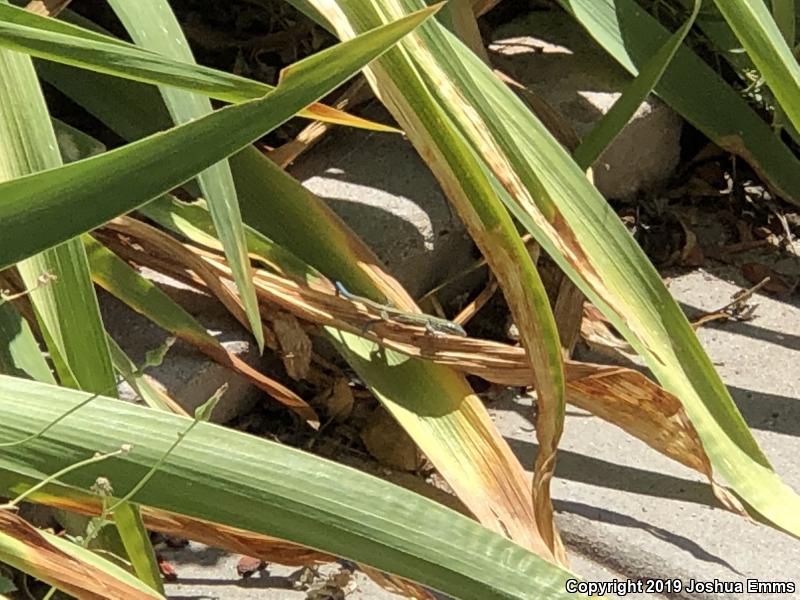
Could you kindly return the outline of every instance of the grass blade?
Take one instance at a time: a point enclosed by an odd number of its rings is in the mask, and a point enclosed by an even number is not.
[[[447,30],[432,20],[416,30],[411,39],[385,55],[369,70],[379,83],[383,98],[400,98],[409,83],[395,80],[401,59],[409,61],[429,78],[428,90],[482,156],[498,180],[496,189],[502,200],[567,275],[585,293],[642,356],[664,387],[679,398],[702,440],[713,466],[745,501],[776,525],[800,536],[800,497],[774,473],[679,306],[664,287],[661,278],[600,193],[589,183],[579,167],[520,100]],[[424,148],[423,156],[430,157],[428,146],[447,133],[440,131],[441,121],[431,125],[420,121],[430,106],[394,111],[414,143]],[[356,30],[374,25],[368,17],[371,0],[356,2],[341,3],[337,24],[346,37],[353,22]],[[405,0],[407,10],[417,6],[417,1]],[[437,162],[429,163],[434,170],[441,168]]]
[[[45,331],[51,352],[59,354],[68,373],[61,371],[60,376],[88,391],[107,392],[114,389],[114,376],[105,341],[105,335],[83,248],[79,240],[64,239],[65,243],[34,256],[20,254],[19,259],[26,258],[18,266],[41,327]],[[61,159],[47,110],[30,57],[0,49],[0,159],[0,182],[62,165]],[[40,278],[47,274],[55,278],[40,286]]]
[[[716,5],[742,44],[755,65],[763,76],[794,128],[800,130],[800,67],[780,29],[773,19],[766,4],[760,0],[715,0]],[[796,17],[792,11],[791,18],[792,24]]]
[[[252,333],[256,339],[260,352],[264,351],[264,335],[254,287],[252,281],[243,227],[235,187],[228,162],[224,159],[197,175],[197,179],[201,192],[207,201],[216,230],[233,273],[235,283],[241,297]],[[127,0],[108,0],[111,6],[136,44],[167,57],[190,64],[195,62],[186,38],[166,0],[132,3]],[[209,98],[169,86],[161,86],[160,91],[175,123],[181,125],[213,112]]]
[[[796,204],[800,203],[800,162],[770,128],[729,85],[688,48],[681,47],[655,89],[658,95],[689,122],[718,145],[747,161],[771,187],[787,200]],[[616,61],[633,75],[637,75],[641,67],[664,43],[671,34],[633,0],[558,0],[560,5],[576,19],[587,31]]]
[[[363,380],[412,437],[479,521],[526,546],[544,549],[536,532],[530,496],[530,483],[522,467],[492,423],[481,401],[457,372],[391,351],[354,362]],[[346,282],[348,288],[359,294],[383,297],[408,310],[416,310],[413,301],[381,265],[379,260],[342,222],[329,207],[257,150],[250,147],[230,158],[245,222],[277,244],[334,280]],[[152,88],[136,83],[83,72],[50,63],[45,66],[49,80],[122,135],[134,139],[168,125],[168,116],[159,111],[160,100]],[[358,336],[340,337],[333,331],[330,337],[349,361],[348,346],[357,354],[362,352],[364,343]],[[282,266],[304,278],[310,269],[285,260]],[[93,94],[92,89],[113,89],[112,98],[126,98],[124,102],[110,102],[108,94]],[[419,382],[410,388],[408,381]]]
[[[189,415],[178,403],[167,395],[143,373],[141,373],[135,364],[113,338],[109,336],[108,342],[114,367],[120,375],[134,391],[149,407],[185,416]]]
[[[656,86],[692,27],[698,15],[703,0],[694,0],[692,12],[685,22],[641,68],[639,73],[610,109],[592,129],[573,153],[573,158],[582,169],[589,169],[633,116],[641,104]]]
[[[87,258],[81,240],[74,238],[21,262],[17,267],[28,288],[35,285],[43,273],[53,274],[54,280],[30,292],[32,304],[52,354],[60,357],[54,364],[61,369],[62,381],[94,393],[116,394],[116,382],[97,300],[89,273]],[[31,59],[22,54],[0,49],[0,79],[6,83],[0,91],[0,104],[6,105],[3,115],[5,133],[3,147],[5,172],[0,174],[0,180],[59,166],[62,162],[55,135]],[[160,584],[160,574],[154,560],[142,560],[153,554],[144,528],[134,529],[119,530],[125,546],[135,547],[140,555],[131,557],[140,576]],[[141,521],[141,517],[135,507],[129,507],[129,519]]]
[[[9,511],[0,511],[0,560],[48,583],[80,599],[99,600],[108,598],[138,600],[151,600],[164,597],[143,589],[120,568],[75,545],[39,531]]]
[[[135,572],[138,578],[159,594],[164,594],[164,587],[160,571],[153,547],[150,543],[150,537],[144,525],[138,506],[130,502],[121,502],[114,510],[113,520]]]
[[[229,107],[160,135],[156,135],[116,150],[43,173],[17,179],[0,185],[0,194],[5,200],[0,206],[0,219],[7,233],[0,255],[0,268],[91,229],[156,197],[188,180],[208,166],[241,149],[338,85],[431,15],[433,11],[429,9],[371,32],[351,42],[343,43],[309,57],[285,73],[280,85],[265,98]],[[74,206],[81,206],[83,210],[75,211]]]
[[[155,285],[140,275],[124,261],[98,242],[93,240],[88,244],[93,278],[97,283],[126,304],[175,336],[191,344],[214,360],[245,377],[255,385],[292,410],[314,427],[319,426],[319,418],[311,406],[291,390],[253,368],[240,358],[227,350],[188,313]],[[221,299],[228,307],[231,303],[226,301],[232,299],[237,318],[244,323],[246,318],[230,289],[218,282],[216,276],[206,277],[203,268],[207,269],[202,260],[196,260],[188,265],[202,278],[210,280],[225,292]],[[165,248],[172,256],[183,257],[186,252],[182,245],[174,239],[162,234],[158,246]],[[137,224],[138,228],[148,233],[159,232],[135,220],[129,220],[131,225]],[[125,359],[120,355],[121,366],[125,368]],[[120,227],[121,223],[114,225]]]
[[[0,299],[0,372],[19,377],[27,377],[47,383],[55,383],[55,380],[44,358],[27,321],[21,316],[10,302]]]
[[[354,560],[419,582],[464,600],[565,599],[577,597],[564,591],[568,573],[459,514],[418,495],[341,465],[265,440],[206,423],[201,423],[182,441],[136,498],[141,504],[286,539]],[[6,481],[5,473],[54,471],[97,450],[110,451],[127,442],[135,447],[131,453],[69,473],[63,481],[84,489],[103,473],[120,492],[133,486],[192,420],[127,404],[98,398],[30,444],[12,448],[0,458],[0,485]],[[7,425],[0,433],[0,439],[19,438],[53,420],[65,407],[80,403],[87,394],[0,375],[0,420]]]
[[[273,90],[274,86],[195,64],[180,62],[89,29],[58,20],[41,17],[15,7],[0,3],[0,45],[12,49],[38,57],[148,83],[175,86],[229,102],[241,102],[261,97]],[[352,116],[321,104],[313,104],[298,114],[304,117],[377,131],[397,132],[397,129]],[[64,15],[89,26],[88,22],[68,12]]]
[[[560,560],[565,560],[563,548],[553,523],[549,487],[555,465],[555,452],[563,429],[564,407],[564,377],[559,337],[546,292],[528,251],[520,239],[512,218],[497,197],[496,181],[463,135],[456,119],[431,98],[431,89],[439,87],[443,96],[459,93],[434,68],[426,69],[404,59],[404,52],[389,53],[380,61],[381,67],[370,72],[381,82],[375,85],[378,94],[402,122],[409,137],[426,158],[474,239],[486,257],[502,289],[520,333],[539,386],[537,390],[540,406],[536,429],[541,451],[537,455],[533,486],[535,525],[550,553]],[[356,2],[348,6],[312,2],[346,40],[353,32],[392,17],[392,8],[377,2]],[[427,58],[426,52],[420,52],[423,61]],[[428,135],[435,128],[436,135]]]

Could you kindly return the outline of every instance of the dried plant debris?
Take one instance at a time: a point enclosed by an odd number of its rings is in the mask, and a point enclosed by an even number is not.
[[[313,582],[308,589],[306,596],[307,600],[344,600],[357,586],[352,570],[343,566],[331,573],[323,579]]]
[[[333,381],[331,385],[318,394],[312,403],[314,406],[322,409],[323,414],[326,414],[329,420],[336,423],[340,423],[345,421],[349,418],[353,411],[355,401],[349,378],[339,377]]]
[[[659,194],[649,193],[634,204],[619,204],[618,211],[620,218],[654,263],[660,268],[673,267],[695,268],[707,265],[709,259],[729,264],[740,265],[748,260],[743,254],[756,249],[777,254],[796,255],[795,247],[800,217],[795,207],[781,202],[760,182],[756,173],[712,144],[707,144],[692,160],[685,164],[675,181]]]
[[[790,295],[796,288],[799,281],[790,282],[788,278],[767,265],[759,262],[749,262],[742,265],[741,269],[744,277],[753,284],[762,284],[762,288],[766,291],[778,295]]]
[[[697,328],[709,322],[719,320],[724,320],[747,321],[753,318],[758,305],[751,302],[752,295],[767,285],[770,281],[770,277],[764,277],[760,282],[748,289],[739,291],[734,294],[731,301],[725,305],[715,310],[707,312],[695,319],[692,323],[693,327]]]
[[[290,313],[283,311],[277,311],[269,317],[271,324],[281,350],[280,355],[288,375],[295,380],[305,379],[308,375],[311,365],[312,344],[310,339],[301,326],[297,318]]]
[[[420,453],[414,441],[384,408],[377,408],[360,433],[362,440],[370,454],[381,463],[398,470],[413,472],[422,467],[424,463]]]
[[[389,349],[442,364],[504,386],[537,386],[523,347],[425,328],[426,315],[416,315],[414,320],[405,319],[395,308],[391,312],[378,303],[338,292],[335,283],[322,277],[300,281],[254,266],[252,273],[266,326],[280,312],[291,314],[289,331],[299,331],[323,339],[322,325],[356,334],[374,342],[376,354]],[[567,401],[612,422],[663,453],[707,476],[720,500],[733,511],[741,509],[725,490],[715,484],[706,453],[677,399],[637,371],[622,367],[597,365],[566,360]],[[337,379],[335,369],[327,369],[333,376],[325,376],[315,394],[305,394],[326,418],[320,431],[312,434],[301,446],[335,458],[343,452],[369,453],[381,463],[408,472],[418,472],[424,463],[417,448],[400,427],[372,400],[369,404],[354,401],[355,379],[342,370]],[[163,253],[165,234],[129,218],[115,220],[106,227],[131,238],[129,243],[121,243],[113,236],[104,237],[113,249],[128,260],[155,268],[217,296],[229,303],[230,270],[223,255],[185,243],[169,243],[170,253]],[[602,319],[595,319],[597,336],[613,341],[614,331]],[[303,351],[305,357],[314,353]]]

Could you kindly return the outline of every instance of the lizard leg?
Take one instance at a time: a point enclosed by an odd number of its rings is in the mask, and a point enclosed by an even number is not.
[[[443,337],[443,332],[435,327],[429,320],[425,325],[426,334],[436,337]]]
[[[367,322],[362,326],[361,331],[361,336],[366,337],[374,325],[381,323],[385,321],[385,319],[372,319]]]

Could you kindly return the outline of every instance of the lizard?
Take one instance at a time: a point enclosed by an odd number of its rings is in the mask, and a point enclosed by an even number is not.
[[[388,304],[382,304],[365,297],[350,293],[341,282],[335,281],[335,287],[338,295],[353,302],[357,302],[368,308],[375,310],[380,316],[381,320],[423,326],[429,334],[434,335],[447,334],[466,337],[467,333],[461,325],[452,321],[423,313],[414,313],[402,311]],[[364,329],[368,328],[372,323],[368,323]]]

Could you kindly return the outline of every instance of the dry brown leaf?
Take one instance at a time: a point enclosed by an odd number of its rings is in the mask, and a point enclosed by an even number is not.
[[[559,332],[559,336],[566,358],[570,357],[581,334],[582,317],[585,297],[578,287],[561,272],[555,304],[554,302],[553,312]]]
[[[741,503],[714,480],[712,468],[698,435],[677,398],[637,371],[625,368],[611,366],[571,363],[568,369],[567,401],[621,428],[663,454],[706,476],[709,480],[716,496],[727,508],[744,516],[748,515]]]
[[[423,327],[391,320],[381,320],[380,315],[361,303],[353,302],[334,293],[332,285],[306,286],[263,270],[254,270],[254,280],[261,306],[276,306],[310,322],[333,327],[371,338],[385,346],[408,355],[427,359],[500,384],[519,386],[535,386],[532,371],[523,348],[491,341],[450,335],[430,336]],[[656,449],[711,478],[712,474],[705,453],[688,421],[676,399],[638,372],[627,369],[587,364],[570,361],[565,364],[567,379],[567,401],[586,408],[624,429]],[[230,280],[230,271],[221,257],[203,253],[203,260],[219,279]],[[737,512],[743,512],[737,500],[711,479],[713,489],[724,505]],[[401,461],[406,469],[413,462],[406,456]],[[146,263],[150,255],[146,252],[139,259]],[[366,323],[373,323],[367,330],[363,330]],[[610,340],[616,337],[607,330]],[[376,441],[385,439],[374,435]]]
[[[568,398],[570,403],[606,420],[645,441],[652,447],[679,462],[702,473],[710,474],[710,466],[696,432],[686,416],[678,399],[671,395],[638,371],[612,366],[572,363],[569,371]]]
[[[333,422],[341,422],[347,419],[352,412],[354,404],[354,399],[352,390],[347,379],[343,377],[337,377],[330,388],[316,398],[317,403],[324,405],[328,416]]]
[[[48,17],[55,17],[68,6],[71,0],[32,0],[26,5],[25,10],[38,15]]]
[[[0,510],[0,531],[25,546],[25,550],[17,554],[10,563],[81,600],[153,600],[154,596],[131,586],[99,568],[82,561],[66,553],[49,542],[33,527],[24,520],[10,511]]]
[[[158,260],[158,254],[166,254],[192,270],[195,274],[245,327],[249,327],[241,302],[230,286],[221,279],[215,273],[198,254],[165,233],[140,221],[127,217],[121,217],[106,224],[106,228],[138,240],[147,245],[155,260]],[[191,344],[217,361],[243,376],[274,398],[294,411],[315,428],[319,426],[319,419],[314,410],[303,400],[287,387],[259,372],[213,339],[200,339],[184,331],[177,330],[172,333]],[[126,244],[120,244],[118,240],[114,245],[121,255],[132,248]],[[113,294],[113,287],[104,286],[102,280],[96,280],[98,284],[104,287]]]
[[[289,566],[308,567],[337,561],[334,556],[282,540],[147,507],[142,507],[142,515],[148,529],[200,542],[209,546],[219,548],[246,556],[248,565],[256,561],[276,563]],[[385,589],[423,600],[431,600],[432,596],[418,585],[395,576],[383,573],[365,565],[359,565],[364,573]],[[40,494],[35,497],[37,502],[91,516],[99,514],[101,508],[95,497],[85,495],[85,502]],[[434,498],[442,491],[431,487]],[[463,512],[464,508],[459,506],[452,507]]]
[[[372,337],[387,347],[458,369],[496,383],[517,386],[535,386],[533,374],[523,348],[491,341],[449,335],[431,336],[422,327],[393,321],[380,321],[380,315],[361,304],[352,302],[326,290],[313,289],[265,271],[256,270],[254,280],[258,296],[262,301],[277,305],[305,320],[331,326]],[[573,403],[595,401],[599,416],[616,424],[658,450],[706,475],[711,473],[705,465],[708,460],[688,422],[677,400],[649,379],[634,370],[568,361],[565,366],[567,379],[567,401]],[[230,272],[219,259],[206,258],[206,264],[216,270],[216,276],[222,278],[230,277]],[[382,457],[387,462],[413,468],[410,453],[399,452],[395,457]],[[379,448],[381,423],[372,424],[378,433],[366,432],[378,456],[383,450]],[[586,304],[584,323],[592,321],[593,308]],[[606,328],[606,340],[609,345],[616,344],[614,335]],[[376,322],[367,332],[363,332],[364,324]],[[665,440],[682,440],[676,445],[665,444]],[[618,341],[619,349],[628,349],[626,342]],[[621,412],[618,417],[609,406],[617,406]],[[631,395],[628,403],[620,403],[626,394]],[[596,318],[595,325],[603,324],[604,319]],[[670,431],[668,437],[664,439],[664,431]]]
[[[684,220],[679,218],[679,222],[684,230],[685,238],[685,242],[680,252],[681,259],[681,263],[686,266],[693,267],[699,267],[705,265],[705,259],[703,251],[698,241],[697,236],[688,224],[685,223]]]
[[[634,352],[633,348],[622,338],[618,336],[613,332],[607,319],[590,303],[585,303],[583,307],[583,316],[580,326],[581,337],[592,350],[616,359],[623,357]]]
[[[473,393],[466,382],[450,380],[451,387],[462,389],[454,415],[471,433],[471,437],[480,441],[482,455],[473,459],[475,463],[472,475],[485,483],[486,487],[475,488],[474,479],[468,483],[463,479],[463,466],[456,468],[451,458],[436,465],[444,477],[481,523],[543,556],[550,554],[538,535],[528,489],[529,481],[518,461],[497,431],[479,397]],[[254,278],[263,314],[268,314],[278,306],[309,322],[331,326],[361,335],[365,324],[375,321],[376,316],[361,305],[337,296],[332,283],[315,281],[310,285],[302,285],[264,270],[254,270]],[[204,261],[204,266],[214,271],[213,282],[196,274],[182,262],[183,258],[158,252],[159,248],[150,241],[130,236],[136,243],[122,245],[112,236],[105,241],[120,254],[135,263],[149,266],[195,287],[203,288],[230,280],[230,272],[223,257],[185,244],[181,250],[193,252]],[[396,307],[413,312],[419,310],[399,283],[385,274],[377,260],[356,238],[347,242],[364,256],[360,266]],[[411,341],[421,340],[426,348],[432,339],[423,328],[387,322],[371,327],[369,335],[382,339],[375,331],[390,328]],[[399,349],[412,348],[419,354],[418,346],[400,344]],[[495,469],[497,464],[504,465],[502,470]]]
[[[314,121],[308,125],[298,134],[296,138],[266,153],[267,157],[283,168],[285,168],[291,164],[303,153],[318,143],[331,128],[331,124],[319,121]],[[369,99],[373,94],[363,78],[358,78],[348,86],[334,105],[337,110],[351,110]]]
[[[295,380],[302,380],[307,378],[311,363],[312,353],[312,342],[294,315],[284,311],[277,311],[270,315],[271,324],[281,350],[280,356],[288,375]]]
[[[786,281],[785,277],[763,263],[750,262],[742,265],[741,270],[745,278],[752,283],[757,284],[767,278],[770,280],[762,286],[763,290],[776,294],[783,295],[791,293],[795,286],[790,284]]]
[[[453,322],[464,325],[481,310],[497,291],[498,287],[497,281],[492,279],[484,289],[468,304],[461,310],[457,316],[453,318]]]
[[[381,463],[394,468],[405,471],[415,471],[421,466],[422,462],[419,450],[413,440],[395,420],[391,415],[379,407],[370,418],[368,422],[360,432],[361,438],[370,454]]]
[[[472,0],[473,11],[475,15],[479,17],[488,12],[498,4],[499,4],[501,0]]]
[[[168,535],[197,541],[212,547],[224,549],[230,552],[259,558],[267,562],[273,562],[291,566],[305,566],[336,561],[334,556],[269,536],[259,534],[150,507],[142,506],[142,515],[147,529]],[[40,492],[32,496],[31,500],[41,504],[90,516],[98,516],[102,508],[96,497],[86,494],[76,493],[74,497],[55,496]]]

